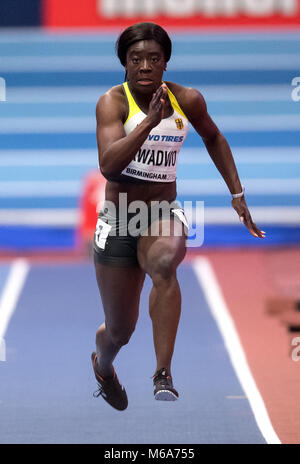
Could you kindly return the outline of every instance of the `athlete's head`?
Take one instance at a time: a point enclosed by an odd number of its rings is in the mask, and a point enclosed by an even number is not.
[[[124,30],[119,37],[116,43],[116,51],[120,61],[123,66],[126,66],[127,54],[128,49],[135,43],[139,41],[149,40],[153,40],[157,42],[161,47],[164,53],[165,61],[168,62],[171,56],[172,48],[172,44],[169,36],[165,30],[160,26],[154,23],[148,22],[141,22],[133,25]]]
[[[166,64],[170,59],[172,48],[172,43],[166,31],[160,26],[156,24],[147,22],[143,22],[132,25],[123,31],[116,42],[116,51],[120,61],[126,70],[126,76],[127,80],[133,80],[138,81],[138,78],[146,75],[156,83],[160,84],[163,72],[166,68]]]

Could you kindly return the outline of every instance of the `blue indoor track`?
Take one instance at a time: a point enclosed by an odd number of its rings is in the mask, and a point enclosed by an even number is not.
[[[146,279],[141,300],[139,321],[129,344],[123,347],[114,364],[119,377],[126,387],[129,399],[128,409],[123,412],[115,411],[100,398],[93,397],[96,385],[89,356],[94,349],[95,331],[103,319],[103,312],[98,294],[92,265],[88,261],[84,264],[33,264],[30,270],[5,336],[6,344],[6,362],[0,362],[0,443],[68,443],[147,444],[217,444],[266,443],[256,423],[247,398],[240,385],[232,366],[222,338],[191,266],[184,263],[179,269],[178,276],[182,291],[183,307],[173,362],[173,381],[181,396],[177,402],[162,402],[154,400],[152,389],[152,377],[155,367],[155,361],[150,318],[148,314],[148,297],[150,289],[150,280]],[[0,268],[0,292],[4,285],[10,267],[3,264]]]

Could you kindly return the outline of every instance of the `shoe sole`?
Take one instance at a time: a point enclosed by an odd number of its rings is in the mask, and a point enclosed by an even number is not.
[[[172,392],[168,390],[161,390],[157,392],[154,397],[156,400],[165,401],[174,401],[178,400],[178,397]]]

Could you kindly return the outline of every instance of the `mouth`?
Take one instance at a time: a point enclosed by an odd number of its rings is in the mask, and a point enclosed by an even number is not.
[[[146,86],[153,84],[153,81],[150,79],[144,78],[140,78],[142,79],[137,80],[137,82],[139,85]]]

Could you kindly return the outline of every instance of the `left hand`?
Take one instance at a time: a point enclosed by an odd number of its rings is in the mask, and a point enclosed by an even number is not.
[[[231,203],[233,208],[234,208],[239,216],[240,221],[246,226],[251,235],[255,237],[261,238],[265,238],[265,232],[259,229],[253,221],[252,219],[245,200],[245,199],[243,195],[242,197],[233,199]]]

